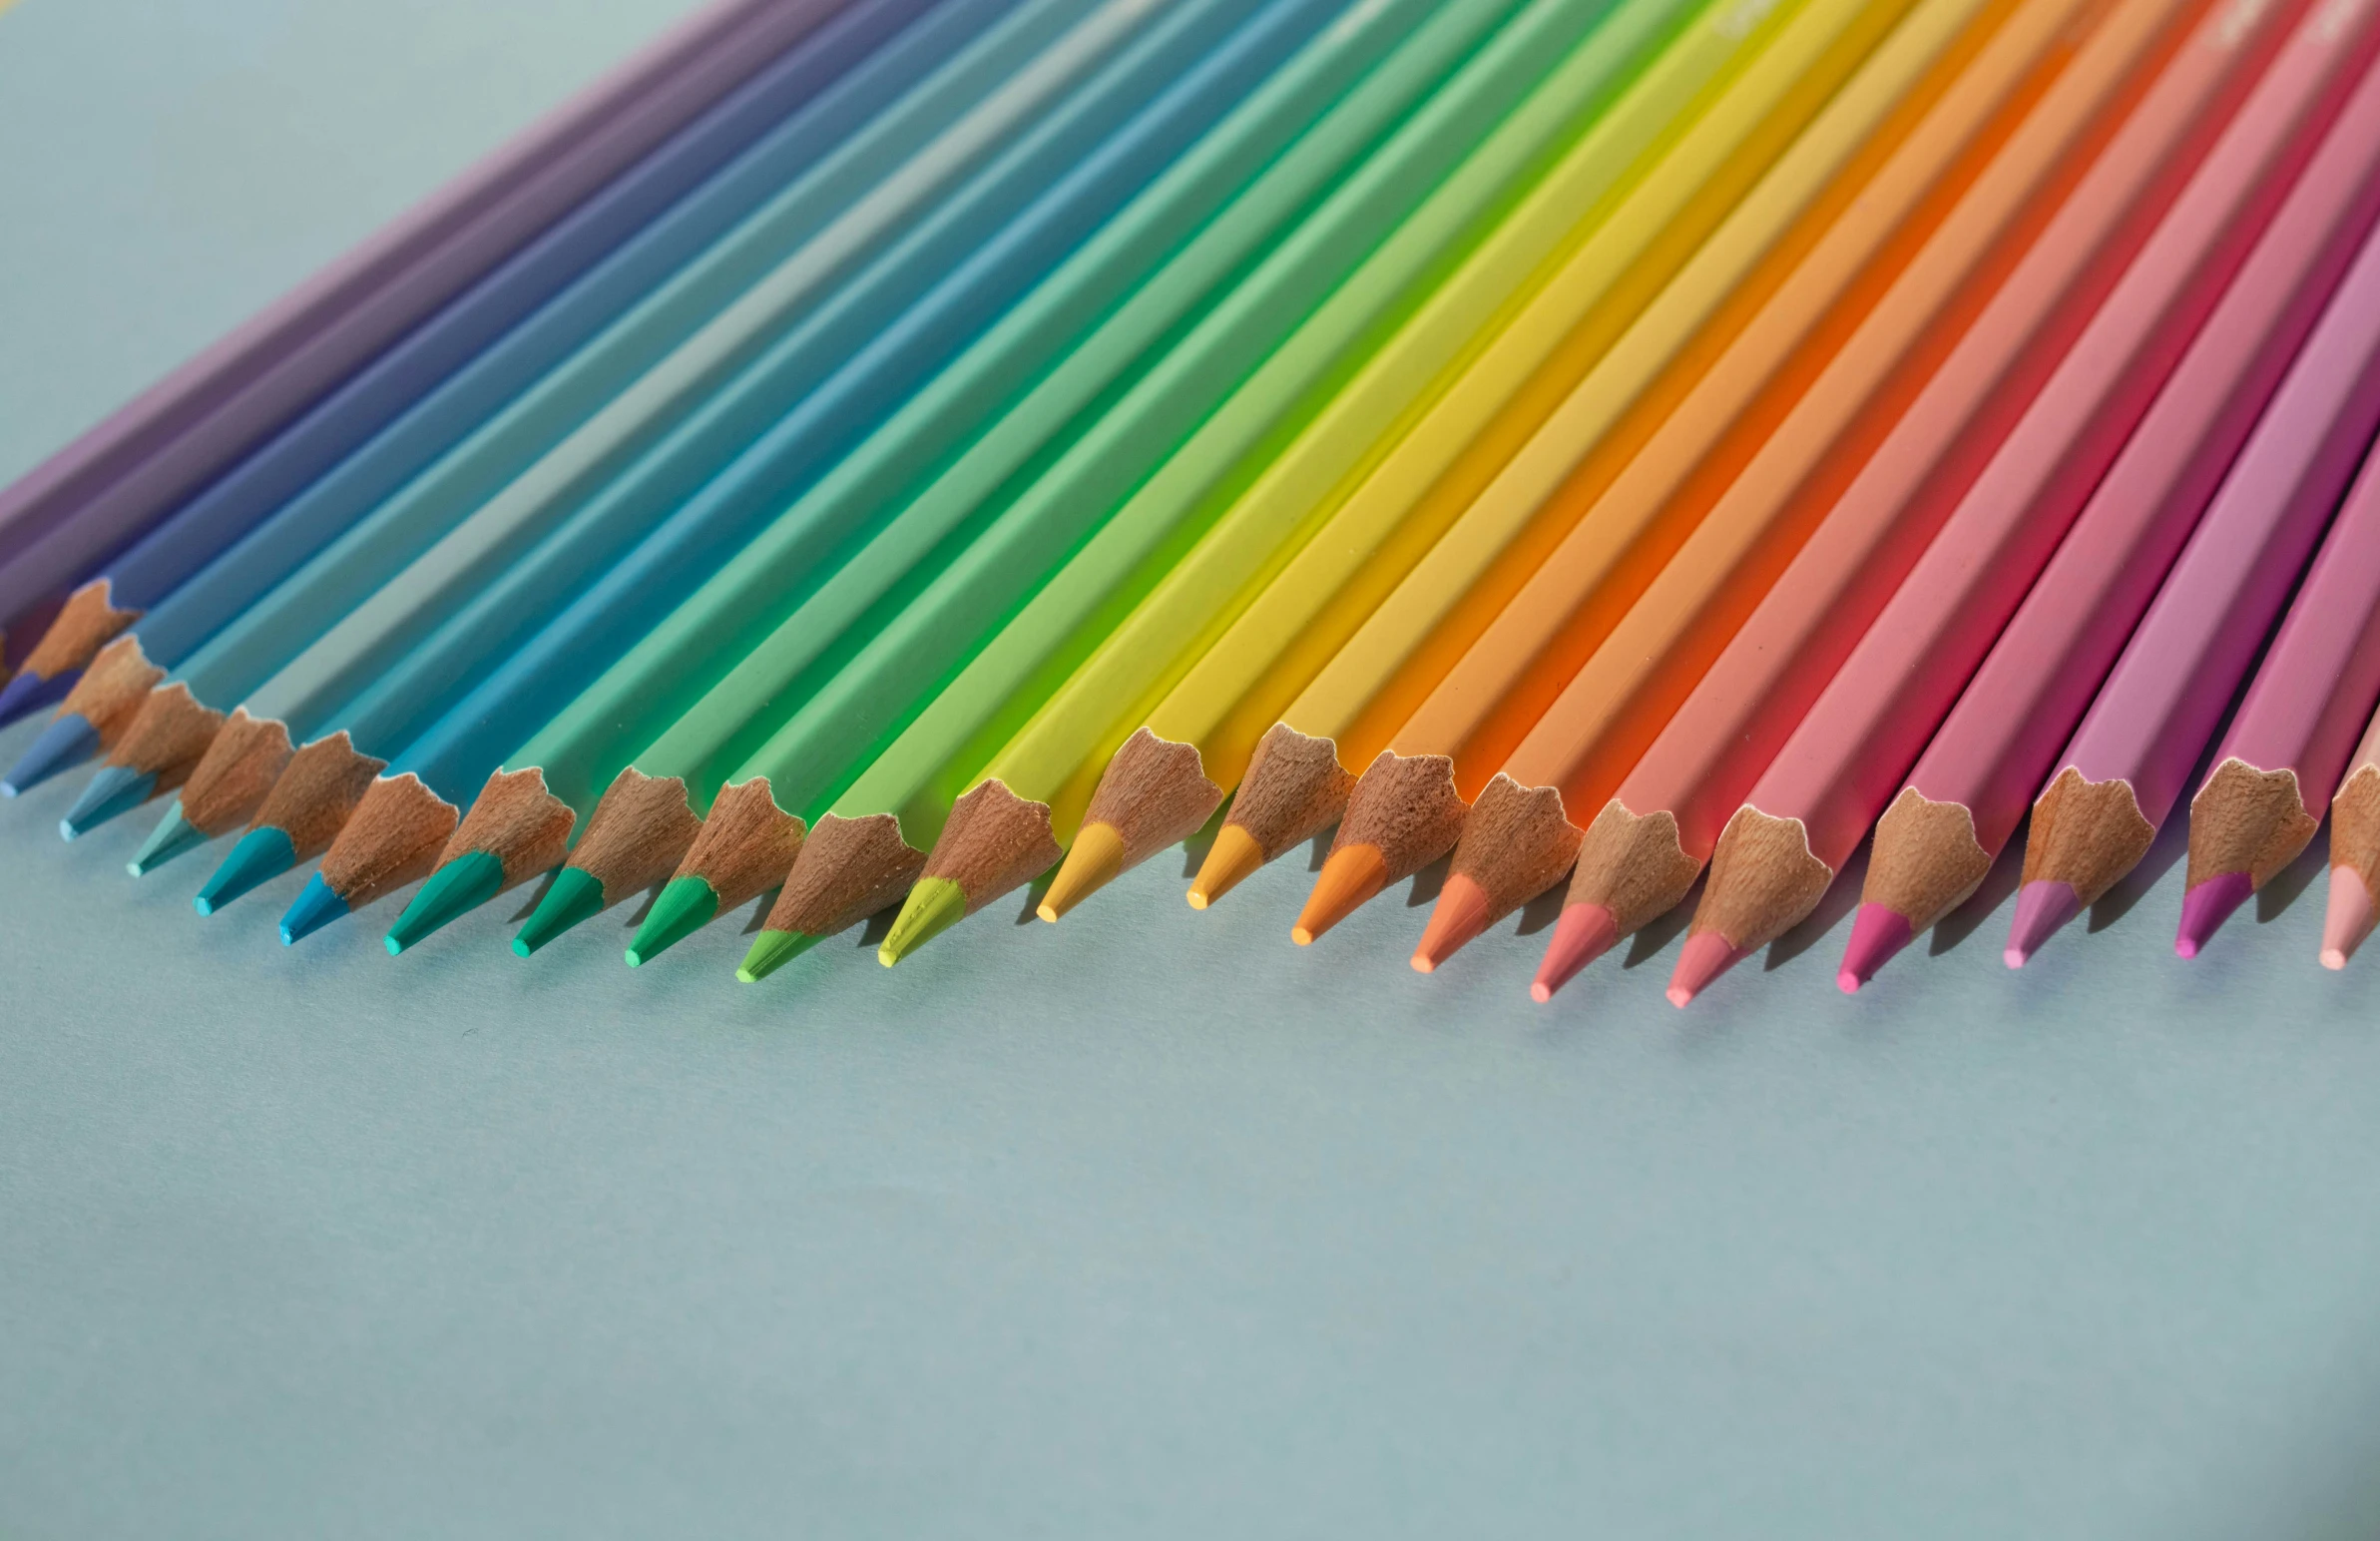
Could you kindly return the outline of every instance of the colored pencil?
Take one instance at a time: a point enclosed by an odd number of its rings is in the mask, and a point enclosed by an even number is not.
[[[2231,912],[2299,856],[2317,830],[2380,691],[2380,466],[2369,461],[2343,503],[2213,759],[2216,763],[2190,803],[2189,852],[2176,953],[2194,958]],[[2352,917],[2348,934],[2324,942],[2343,965],[2348,949],[2368,925],[2369,911]]]
[[[909,610],[928,646],[907,684],[877,672],[848,696],[891,712],[948,670],[947,653],[1019,599],[1018,588],[1053,564],[1107,499],[1078,486],[1040,499],[1032,537],[952,597],[950,577],[1000,542],[1010,511],[985,524],[986,504],[1096,402],[1157,363],[1156,342],[1218,299],[1229,278],[1294,228],[1299,214],[1500,18],[1494,6],[1428,13],[1428,0],[1398,0],[1325,32],[893,418],[496,770],[491,786],[529,770],[562,817],[599,816],[606,832],[594,850],[659,861],[687,820],[711,806],[725,770],[806,694],[801,677],[823,655],[872,650]],[[1258,271],[1301,286],[1215,334],[1221,377],[1210,389],[1173,391],[1174,426],[1148,412],[1123,414],[1107,437],[1128,486],[1327,289],[1398,211],[1386,204],[1347,236],[1348,250]],[[469,847],[470,870],[433,877],[389,932],[400,949],[487,899],[503,850]],[[653,910],[654,936],[691,929],[690,893],[712,914],[741,900],[707,879],[710,862],[751,866],[707,837],[701,870],[685,871],[679,898]],[[1019,377],[1017,332],[1048,327],[1065,356],[970,443],[966,440]],[[564,876],[547,901],[574,921],[601,908],[602,880]],[[1113,295],[1134,269],[1109,254],[1120,246],[1157,268],[1119,304]],[[627,806],[604,815],[594,796],[608,774]],[[1194,332],[1164,352],[1164,369],[1200,352]],[[918,468],[944,462],[964,443],[950,469],[917,487]],[[772,820],[754,815],[748,836],[773,844]],[[870,636],[862,629],[882,604],[896,608]],[[656,781],[675,785],[676,808],[650,789]],[[837,566],[825,559],[846,543],[857,548]],[[664,945],[641,935],[640,961]],[[566,923],[534,932],[541,944]],[[766,877],[774,888],[790,857]],[[991,615],[970,623],[968,604]]]
[[[1151,713],[1144,727],[1164,743],[1189,745],[1195,757],[1167,762],[1220,787],[1236,786],[1282,704],[1300,691],[1389,591],[1425,559],[1435,563],[1451,542],[1516,527],[1510,507],[1480,519],[1482,507],[1531,496],[1513,484],[1550,468],[1530,465],[1548,439],[1560,439],[1574,464],[1619,424],[1690,391],[1710,369],[1747,367],[1737,350],[1767,312],[1736,303],[1739,294],[1781,294],[1825,236],[1873,178],[1889,175],[1905,139],[1962,72],[2001,16],[1970,32],[1968,21],[1982,7],[1962,2],[1916,8],[1827,106],[1469,510],[1432,520],[1428,498],[1400,521],[1370,520],[1371,506],[1352,500],[1310,541]],[[1060,915],[1119,871],[1103,861],[1119,848],[1095,827],[1079,835],[1048,894],[1049,907]],[[1248,857],[1262,857],[1242,822],[1225,824]],[[1210,851],[1205,866],[1229,870],[1231,856]],[[1201,886],[1192,890],[1193,905],[1212,896]],[[1956,149],[1953,135],[1937,161]]]
[[[384,465],[382,492],[392,490],[728,228],[794,173],[824,154],[848,128],[857,76],[871,75],[876,107],[891,94],[885,64],[914,72],[924,45],[951,48],[996,17],[999,0],[950,0],[912,29],[924,0],[861,0],[741,86],[455,298],[78,587],[0,695],[0,723],[61,695],[101,645],[142,619],[255,526],[368,443]],[[907,28],[909,47],[886,41]],[[209,630],[238,611],[219,610]]]
[[[2075,727],[2380,212],[2380,72],[2367,76],[2215,309],[1877,824],[1863,895],[1838,978],[1845,991],[1857,990],[1894,953],[1965,901],[1988,874]]]
[[[2042,381],[2150,231],[2280,31],[2238,30],[2234,15],[2152,6],[2119,8],[1837,352],[1799,391],[1748,451],[1713,453],[1720,500],[1671,567],[1681,576],[1743,560],[1757,602],[1587,828],[1566,905],[1532,993],[1544,999],[1594,957],[1679,901],[1706,862],[1723,824]],[[1763,564],[1761,540],[1773,530],[1782,549]]]
[[[86,433],[0,494],[0,625],[14,632],[109,548],[146,527],[669,136],[844,8],[841,0],[742,0],[707,11],[539,122],[505,148]],[[34,544],[71,524],[80,533],[71,547],[52,547],[38,570],[22,560]]]
[[[1723,830],[1713,853],[1711,873],[1668,988],[1672,1002],[1683,1005],[1744,956],[1796,924],[1812,910],[1902,778],[2079,512],[2326,131],[2368,57],[2369,17],[2342,18],[2333,7],[2300,22],[2129,267],[1964,495],[1935,538]]]
[[[362,850],[401,840],[419,847],[402,858],[381,850],[363,868],[426,872],[466,802],[529,727],[554,715],[766,524],[767,515],[801,492],[1003,313],[1343,7],[1340,0],[1179,6],[1140,33],[1093,82],[994,161],[982,202],[996,208],[1051,173],[1058,174],[1026,207],[963,244],[964,207],[947,204],[896,254],[895,272],[936,253],[962,260],[909,307],[878,316],[874,332],[835,370],[697,489],[680,479],[749,427],[754,401],[742,392],[708,406],[445,623],[357,701],[354,719],[403,749],[341,835],[346,847],[293,904],[283,933],[295,939],[353,909],[334,882]],[[654,525],[637,518],[678,491],[694,495]],[[839,297],[827,308],[847,323],[859,318]],[[803,327],[813,345],[836,331]],[[438,839],[419,844],[432,824],[442,824]]]
[[[1505,326],[1383,456],[1356,493],[1398,499],[1464,466],[1482,482],[1649,302],[1661,277],[1717,226],[1903,8],[1821,0],[1798,10],[1727,85],[1557,276]],[[932,858],[883,947],[889,962],[996,896],[989,881],[1018,873],[1036,823],[1059,848],[1070,841],[1111,754],[1187,759],[1187,747],[1165,750],[1137,723],[1202,652],[1204,641],[1244,610],[1271,575],[1252,571],[1230,542],[1209,542],[1167,579],[1034,720],[986,768],[981,779],[1001,815],[957,817],[938,843],[954,851],[948,859]],[[1155,773],[1183,794],[1180,800],[1146,797],[1130,809],[1092,801],[1087,815],[1113,835],[1112,863],[1127,865],[1194,830],[1219,801],[1222,789],[1199,778],[1127,763],[1116,784],[1146,788]],[[1474,438],[1492,420],[1513,431],[1510,442]]]
[[[2327,969],[2342,969],[2372,930],[2379,909],[2374,896],[2380,893],[2380,715],[2376,715],[2348,760],[2347,767],[2331,805],[2330,876],[2320,960]]]
[[[914,87],[900,71],[928,62],[895,50],[885,74],[865,70],[852,81],[862,111],[891,87],[907,93],[672,277],[416,476],[425,449],[405,424],[302,495],[149,619],[140,632],[168,668],[205,640],[208,668],[192,668],[192,694],[211,711],[232,705],[337,623],[347,630],[345,691],[360,688],[357,676],[424,635],[524,547],[590,501],[671,426],[739,382],[752,417],[827,369],[849,336],[821,339],[802,329],[868,303],[896,304],[927,279],[928,259],[894,262],[896,244],[979,169],[1001,139],[1031,123],[1119,43],[1138,13],[1114,2],[1083,18],[1091,0],[1036,0]],[[92,752],[92,734],[62,717],[41,754],[51,770]],[[102,700],[93,722],[130,716],[136,703]],[[990,219],[978,177],[975,218]],[[414,570],[400,586],[387,581],[410,562]]]
[[[1690,10],[1673,0],[1626,0],[1200,427],[838,795],[818,819],[741,974],[755,979],[815,941],[900,898],[911,885],[966,779],[1064,683],[1075,666],[1190,551],[1211,534],[1264,558],[1266,525],[1286,525],[1360,467],[1376,426],[1426,394],[1480,332],[1635,183],[1671,123],[1748,43],[1719,26],[1708,8],[1669,40],[1671,27]],[[799,713],[745,764],[749,774],[803,762],[809,725]]]
[[[2067,921],[2096,901],[2143,857],[2308,560],[2380,423],[2380,240],[2367,240],[2095,700],[2032,808],[2023,875],[2006,954],[2012,968],[2023,963]]]
[[[256,795],[268,781],[245,769],[331,727],[328,714],[372,689],[384,706],[382,760],[422,731],[488,661],[539,620],[529,581],[563,582],[603,567],[676,493],[697,486],[724,436],[766,426],[772,401],[823,376],[812,396],[839,401],[851,382],[883,378],[878,357],[845,350],[903,304],[957,251],[986,242],[1010,219],[1071,211],[1064,191],[1066,151],[1095,145],[1119,107],[1145,91],[1178,27],[1112,57],[1141,16],[1146,0],[1110,0],[1051,40],[1036,27],[989,37],[945,72],[987,93],[973,107],[873,139],[850,171],[862,177],[849,208],[778,267],[482,506],[439,534],[472,486],[509,474],[511,423],[479,438],[492,464],[467,465],[416,501],[417,487],[343,537],[263,606],[213,640],[190,672],[204,705],[249,693],[240,736],[210,746],[189,778],[209,818],[190,818],[192,794],[164,819],[135,863],[146,868],[249,816],[221,786]],[[980,294],[991,262],[979,261],[932,284],[918,304],[961,305]],[[692,415],[607,482],[606,472],[648,435],[640,425],[675,413]],[[660,331],[690,317],[674,311],[636,316]],[[783,333],[737,372],[754,334]],[[1027,135],[987,159],[984,138]],[[873,260],[846,275],[849,260],[880,247]],[[913,128],[928,128],[922,148],[907,156]],[[900,170],[870,189],[889,155]],[[801,445],[831,437],[812,421]],[[707,400],[706,381],[725,387]]]

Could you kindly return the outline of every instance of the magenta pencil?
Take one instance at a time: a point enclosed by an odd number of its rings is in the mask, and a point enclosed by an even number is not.
[[[2368,239],[2313,330],[2035,803],[2007,960],[2019,967],[2055,932],[2137,865],[2148,848],[2331,517],[2380,420],[2380,239]]]
[[[1877,824],[1863,895],[1837,980],[1847,993],[1865,983],[1884,962],[1974,893],[2023,819],[2028,804],[2099,688],[2380,212],[2380,70],[2367,74],[2209,317]]]
[[[2337,788],[2351,749],[2380,695],[2380,465],[2368,460],[2335,520],[2221,744],[2212,770],[2191,801],[2187,874],[2176,952],[2193,958],[2231,912],[2293,860],[2311,840]],[[2348,917],[2369,929],[2368,890],[2365,909]],[[2336,948],[2342,966],[2353,942]]]
[[[1943,525],[1720,832],[1703,893],[1666,993],[1680,1007],[1754,949],[1764,946],[1814,910],[1999,636],[2337,118],[2372,52],[2372,12],[2321,6],[2297,25],[2114,287],[1958,501]]]
[[[98,555],[149,524],[310,404],[314,399],[838,9],[844,0],[723,0],[668,34],[339,259],[180,367],[0,493],[0,564],[70,519],[88,527]]]

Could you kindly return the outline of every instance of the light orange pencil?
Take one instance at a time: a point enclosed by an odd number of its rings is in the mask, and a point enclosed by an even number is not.
[[[1566,806],[1598,809],[1586,829],[1563,918],[1532,992],[1542,1000],[1605,949],[1678,903],[1709,858],[1723,824],[2149,234],[2279,34],[2280,23],[2235,0],[2215,10],[2127,0],[2048,95],[1969,198],[1994,255],[1980,260],[1952,222],[1910,273],[1908,308],[1881,306],[1862,339],[1805,396],[1728,494],[1742,509],[1704,524],[1709,565],[1741,576],[1701,606],[1744,618],[1709,641],[1717,656],[1638,758],[1643,723],[1608,757],[1577,753],[1573,712],[1561,703],[1546,722],[1547,774],[1563,774]],[[1591,731],[1643,690],[1624,670],[1605,707],[1575,714]],[[1597,688],[1592,668],[1575,682],[1582,693]]]

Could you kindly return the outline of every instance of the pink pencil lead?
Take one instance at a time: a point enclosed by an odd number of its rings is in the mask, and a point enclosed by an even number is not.
[[[1619,941],[1618,919],[1610,908],[1600,904],[1584,903],[1565,906],[1531,988],[1532,997],[1541,1004],[1551,1000],[1555,992]]]
[[[2343,864],[2332,866],[2320,959],[2325,968],[2342,970],[2373,927],[2378,907],[2357,869]]]
[[[2255,891],[2249,875],[2243,872],[2227,872],[2218,874],[2188,889],[2185,893],[2175,944],[2176,954],[2185,959],[2194,958],[2224,921]]]
[[[1845,993],[1856,993],[1891,957],[1908,945],[1915,935],[1908,919],[1888,905],[1874,902],[1864,904],[1858,909],[1837,977],[1838,986]]]
[[[2080,913],[2082,905],[2075,889],[2068,883],[2051,880],[2028,882],[2020,889],[2004,959],[2010,968],[2022,968],[2047,940]]]
[[[1731,944],[1717,931],[1689,934],[1666,994],[1672,1004],[1682,1008],[1748,954]]]

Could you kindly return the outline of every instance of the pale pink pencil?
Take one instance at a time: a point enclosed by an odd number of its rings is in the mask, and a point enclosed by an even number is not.
[[[2017,967],[2062,926],[2132,869],[2146,851],[2316,545],[2380,420],[2380,239],[2367,241],[2069,746],[2058,770],[2033,804],[2024,875],[2006,954]]]
[[[2371,12],[2331,4],[2301,22],[2116,286],[1735,814],[1714,848],[1710,874],[1667,994],[1681,1006],[1736,962],[1808,916],[1883,807],[2122,447],[2344,104],[2372,42]]]
[[[2192,958],[2234,909],[2298,856],[2313,837],[2380,689],[2380,467],[2369,460],[2338,514],[2217,753],[2216,765],[2191,801],[2186,887],[2175,951]],[[2325,936],[2325,956],[2335,951],[2340,967],[2370,920],[2369,896],[2359,914],[2350,898],[2344,919],[2361,925],[2351,938]],[[2369,895],[2350,866],[2357,892]]]
[[[2024,817],[2028,803],[2129,637],[2380,212],[2380,71],[2366,76],[2214,310],[1876,826],[1863,896],[1837,980],[1847,993],[1976,890]]]
[[[2380,715],[2375,717],[2348,762],[2346,772],[2332,803],[2331,869],[2329,897],[2320,959],[2326,968],[2341,969],[2371,931],[2380,912],[2375,896],[2380,894]]]

